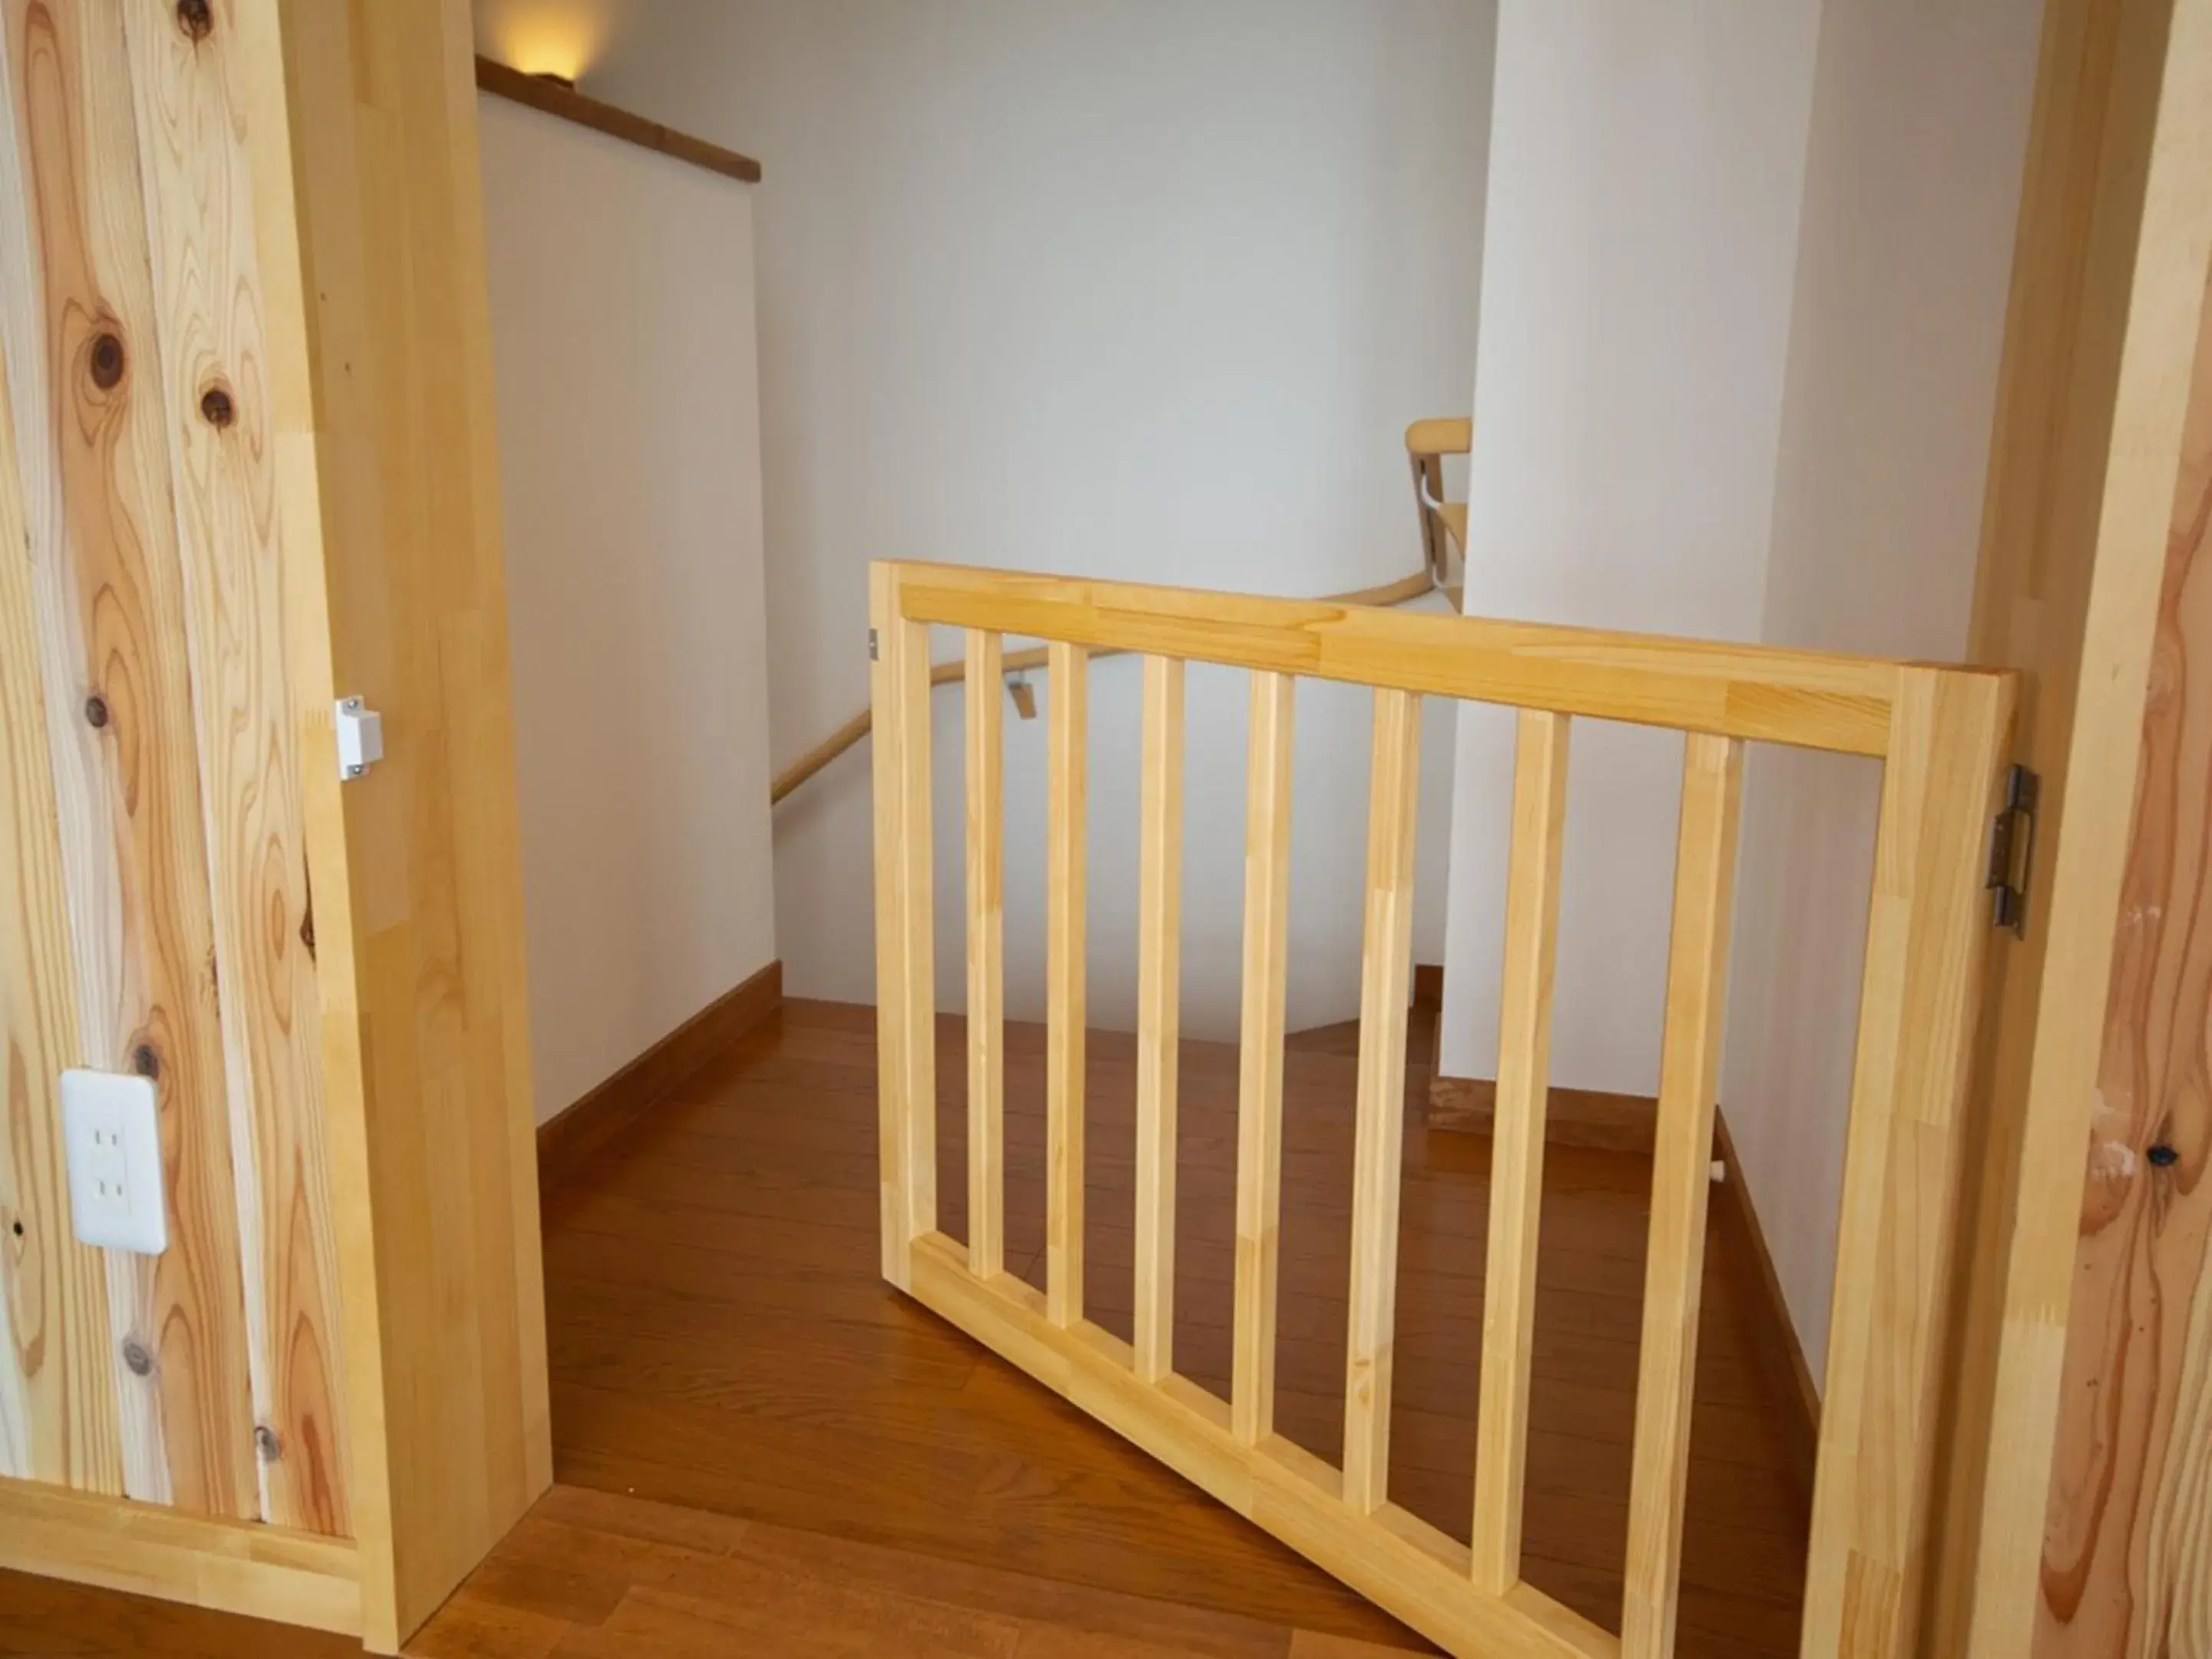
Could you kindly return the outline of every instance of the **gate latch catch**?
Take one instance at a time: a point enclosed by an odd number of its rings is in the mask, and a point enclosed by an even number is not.
[[[1993,894],[1992,925],[2009,929],[2017,937],[2025,937],[2028,881],[2031,877],[2040,776],[2023,765],[2014,764],[2008,772],[2003,803],[1993,823],[1985,887]]]
[[[338,700],[334,707],[334,720],[340,778],[348,781],[362,776],[373,764],[383,758],[384,746],[380,714],[367,707],[362,697],[354,696]]]

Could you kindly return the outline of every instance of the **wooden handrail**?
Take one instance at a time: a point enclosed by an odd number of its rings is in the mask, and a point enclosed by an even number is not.
[[[1472,417],[1429,417],[1410,423],[1405,435],[1424,550],[1437,585],[1451,595],[1455,609],[1460,608],[1461,588],[1451,578],[1452,549],[1457,548],[1464,557],[1468,530],[1468,503],[1445,501],[1444,456],[1471,453],[1473,434]]]
[[[771,806],[780,804],[799,787],[870,733],[872,723],[872,712],[865,708],[775,776],[771,785]],[[1314,603],[1389,607],[1402,605],[1437,590],[1432,571],[1425,568],[1384,585],[1323,597]],[[1041,647],[1003,654],[1001,673],[1009,674],[1042,669],[1047,665],[1048,649]],[[933,688],[964,679],[965,661],[957,659],[932,665],[929,682]],[[1091,652],[1093,659],[1125,654],[1122,651],[1105,647]]]
[[[1473,424],[1471,417],[1431,417],[1415,421],[1407,428],[1406,445],[1410,456],[1419,457],[1469,453],[1472,447]]]

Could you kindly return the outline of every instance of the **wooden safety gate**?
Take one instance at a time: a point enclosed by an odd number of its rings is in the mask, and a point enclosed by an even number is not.
[[[1914,1652],[1929,1524],[1965,1133],[1964,1103],[1987,914],[1983,866],[2015,696],[2009,675],[1902,662],[922,564],[879,563],[872,571],[883,1268],[890,1281],[1424,1634],[1458,1654],[1653,1659],[1672,1653],[1743,746],[1748,739],[1875,757],[1884,763],[1801,1648],[1807,1659]],[[1620,1636],[1596,1626],[1522,1580],[1520,1540],[1568,730],[1581,715],[1686,732]],[[1420,699],[1431,694],[1519,708],[1470,1547],[1389,1503],[1386,1488]],[[1299,675],[1375,689],[1343,1468],[1334,1468],[1273,1431],[1292,696]],[[1186,659],[1251,671],[1232,1368],[1228,1401],[1177,1376],[1172,1360],[1182,693]],[[1086,674],[1089,657],[1110,650],[1143,653],[1134,1343],[1085,1319],[1083,1263]],[[1001,636],[1042,638],[1049,648],[1046,1291],[1003,1270]],[[969,1240],[965,1246],[937,1230],[928,627],[965,629]]]

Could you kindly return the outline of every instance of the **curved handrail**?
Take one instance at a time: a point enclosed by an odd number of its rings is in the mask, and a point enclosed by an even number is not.
[[[872,711],[865,708],[775,776],[771,786],[770,806],[777,805],[868,734],[872,726]],[[1433,568],[1425,567],[1389,583],[1344,593],[1322,596],[1317,603],[1389,607],[1401,605],[1438,589]],[[1044,667],[1047,659],[1047,648],[1040,647],[1005,654],[1002,671],[1008,674]],[[933,665],[929,679],[933,688],[963,679],[964,661],[954,660]],[[1120,649],[1101,648],[1090,653],[1093,660],[1127,653]]]

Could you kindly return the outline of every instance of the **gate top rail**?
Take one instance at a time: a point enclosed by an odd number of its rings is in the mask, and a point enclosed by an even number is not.
[[[900,562],[890,567],[900,615],[910,621],[975,629],[1416,692],[1874,757],[1887,756],[1902,674],[1934,666],[1963,677],[2010,678],[2002,671],[1473,617],[1389,611],[1340,604],[945,565]]]

